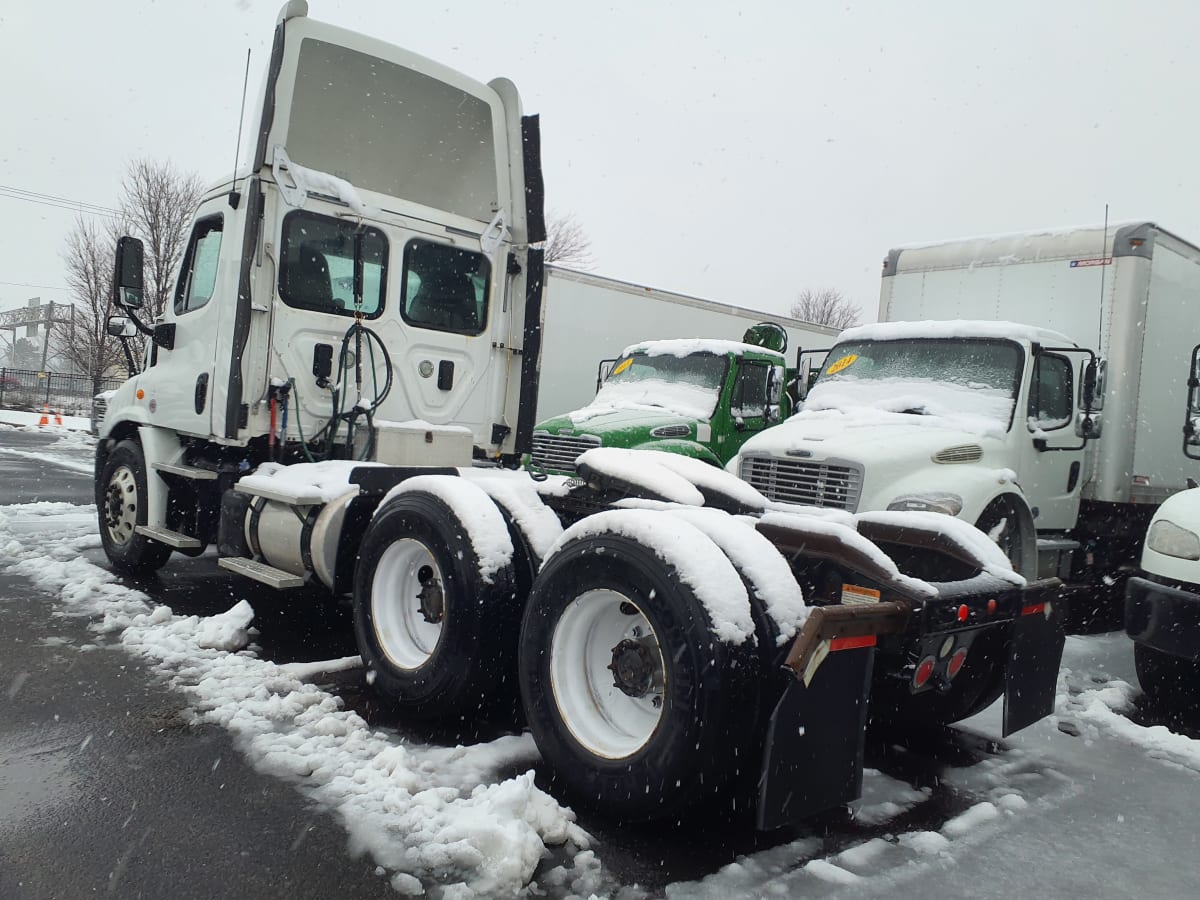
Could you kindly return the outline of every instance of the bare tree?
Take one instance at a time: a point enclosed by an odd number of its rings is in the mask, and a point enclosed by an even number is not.
[[[800,292],[790,309],[790,316],[811,323],[830,326],[840,330],[859,324],[860,310],[836,288],[811,289],[807,288]]]
[[[566,264],[574,268],[586,270],[591,269],[594,264],[590,241],[582,226],[572,214],[561,215],[552,211],[547,217],[547,237],[544,243],[545,262]]]
[[[65,278],[74,302],[73,321],[70,326],[59,324],[53,326],[48,338],[53,353],[67,362],[77,371],[89,375],[93,381],[93,392],[99,392],[102,378],[125,362],[125,355],[118,339],[108,335],[106,328],[109,315],[117,311],[112,306],[112,283],[115,245],[118,237],[127,230],[122,222],[116,220],[104,226],[80,215],[68,236],[62,255],[66,267]]]
[[[174,277],[186,245],[190,220],[204,188],[196,175],[181,173],[168,161],[138,159],[129,163],[122,185],[123,195],[120,208],[131,229],[131,233],[143,240],[145,257],[145,286],[146,320],[155,320],[162,314],[172,290]]]

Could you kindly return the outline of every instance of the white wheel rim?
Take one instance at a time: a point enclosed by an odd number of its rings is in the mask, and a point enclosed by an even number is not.
[[[443,601],[441,619],[429,622],[421,604],[421,591],[428,586],[435,590],[444,590],[444,579],[432,553],[423,543],[412,539],[401,539],[388,546],[381,555],[373,576],[371,588],[371,611],[374,630],[378,644],[389,661],[400,669],[413,670],[426,663],[433,654],[440,640],[445,622]]]
[[[646,616],[625,595],[611,590],[590,590],[573,600],[556,623],[551,643],[550,680],[559,715],[577,741],[594,754],[608,759],[621,759],[636,753],[648,743],[661,722],[665,697],[665,671],[660,643]],[[614,649],[625,641],[638,641],[656,670],[648,691],[632,697],[616,685],[613,671]]]
[[[113,543],[117,545],[125,545],[133,536],[137,522],[138,506],[139,502],[136,479],[132,470],[127,466],[120,466],[113,471],[105,492],[103,516],[105,520],[105,526]]]

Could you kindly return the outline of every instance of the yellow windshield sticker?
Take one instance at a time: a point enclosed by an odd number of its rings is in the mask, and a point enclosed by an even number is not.
[[[631,357],[621,362],[612,369],[609,377],[618,375],[630,368],[633,362],[633,358]]]
[[[859,358],[857,354],[849,354],[830,365],[825,373],[828,375],[833,375],[845,369],[854,363]]]

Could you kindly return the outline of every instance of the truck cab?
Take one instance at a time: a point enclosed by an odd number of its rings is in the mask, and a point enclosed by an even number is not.
[[[116,299],[125,316],[109,326],[114,335],[140,328],[150,344],[144,367],[110,398],[100,433],[97,472],[115,474],[97,491],[100,508],[112,512],[102,530],[110,543],[154,541],[177,550],[196,553],[216,540],[216,517],[198,513],[243,473],[267,461],[365,459],[400,465],[517,460],[533,426],[541,314],[541,251],[529,245],[544,239],[537,119],[523,116],[517,90],[506,78],[483,83],[391,44],[307,18],[307,3],[291,0],[280,11],[247,166],[210,187],[195,213],[173,296],[155,320],[142,309],[140,243],[124,238],[118,249]],[[138,488],[138,510],[123,509],[124,482]],[[109,456],[126,443],[123,465],[109,466]]]
[[[773,500],[848,510],[924,510],[950,514],[977,525],[1001,545],[1016,569],[1030,578],[1036,575],[1039,548],[1047,554],[1072,545],[1067,537],[1077,518],[1085,473],[1085,446],[1100,430],[1096,403],[1094,355],[1065,336],[1043,329],[1004,322],[881,323],[846,330],[828,354],[799,412],[777,428],[746,441],[730,468]],[[1058,566],[1058,559],[1046,559],[1044,568]]]
[[[559,474],[574,474],[578,455],[595,447],[651,449],[681,454],[723,467],[747,440],[777,423],[790,412],[790,401],[783,389],[787,379],[783,352],[755,344],[726,341],[678,339],[644,342],[627,348],[612,364],[591,405],[542,421],[535,427],[530,465],[536,470]]]

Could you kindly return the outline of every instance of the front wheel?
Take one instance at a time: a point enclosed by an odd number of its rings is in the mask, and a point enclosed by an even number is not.
[[[1016,504],[1020,501],[1007,497],[998,497],[983,510],[975,526],[987,535],[1000,549],[1009,561],[1014,571],[1031,581],[1037,577],[1036,542],[1028,531],[1022,512]]]
[[[748,758],[759,669],[751,640],[736,645],[715,637],[709,615],[683,573],[632,538],[614,533],[577,539],[554,555],[538,576],[527,607],[520,640],[520,684],[529,723],[541,753],[578,802],[627,820],[668,817],[715,793],[745,766],[757,766],[760,760]]]
[[[98,481],[96,501],[102,546],[114,570],[128,574],[149,574],[161,568],[170,557],[171,548],[137,533],[135,527],[147,524],[147,479],[144,455],[138,441],[126,439],[118,443],[106,459]]]

